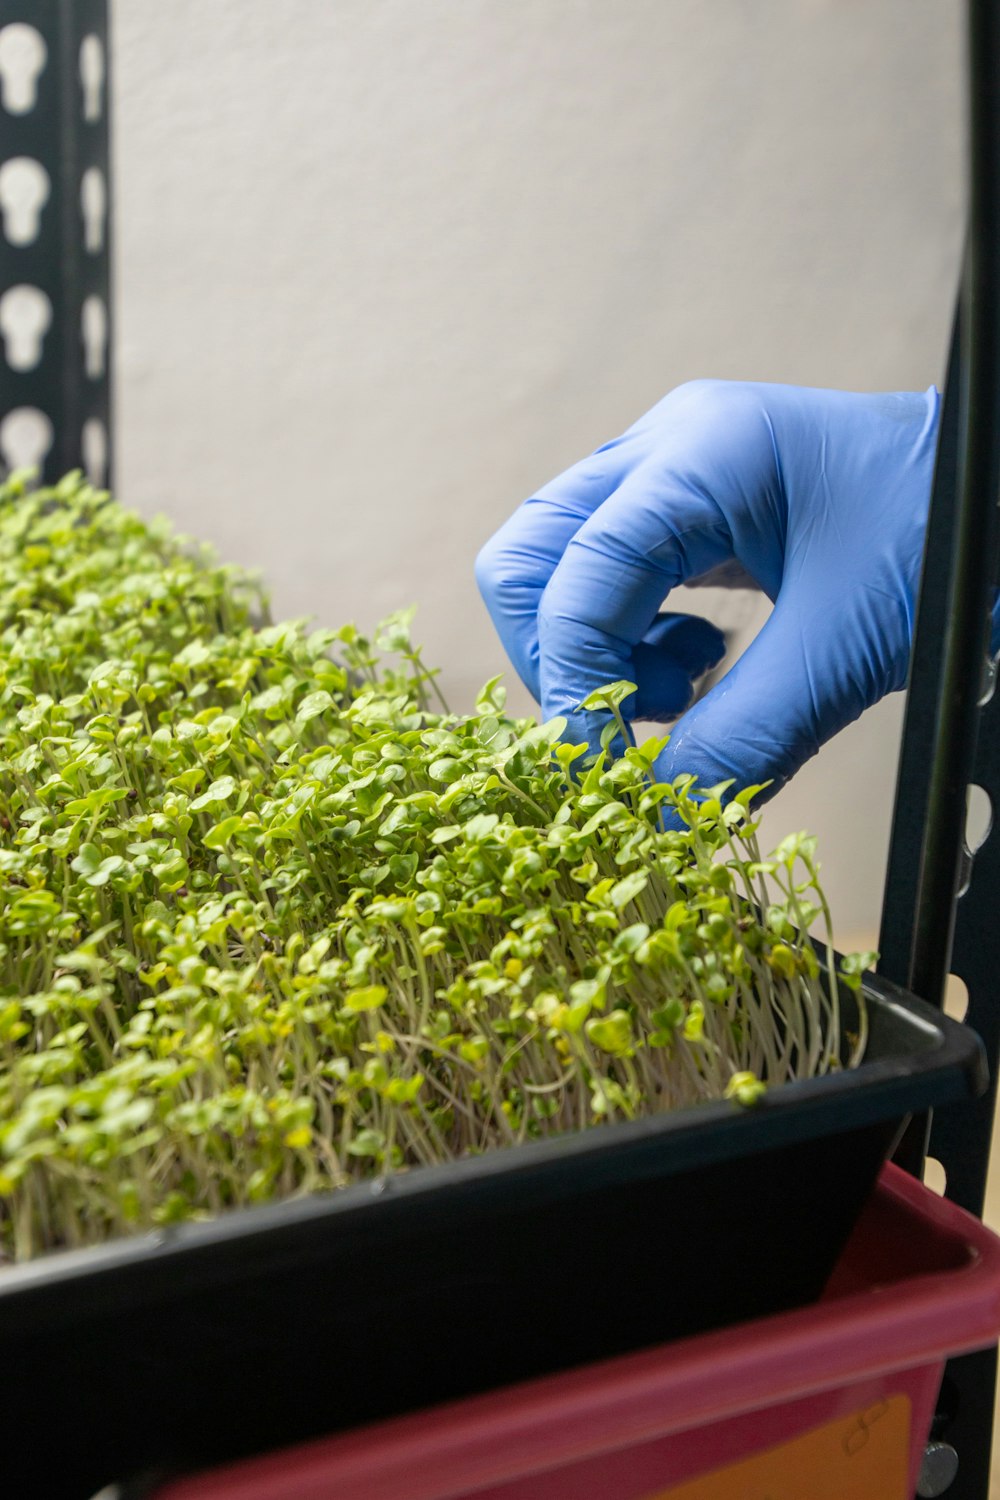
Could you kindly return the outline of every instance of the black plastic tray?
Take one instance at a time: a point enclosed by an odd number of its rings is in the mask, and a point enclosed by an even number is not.
[[[984,1052],[976,1034],[875,977],[865,983],[871,1028],[867,1059],[859,1069],[776,1089],[751,1111],[714,1104],[508,1150],[325,1196],[230,1214],[210,1223],[50,1257],[0,1273],[0,1475],[3,1495],[81,1500],[113,1479],[199,1467],[804,1303],[818,1295],[908,1114],[971,1097],[986,1085]]]

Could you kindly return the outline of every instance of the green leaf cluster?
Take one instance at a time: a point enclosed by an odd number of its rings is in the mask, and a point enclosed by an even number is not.
[[[726,1096],[749,1107],[766,1086],[836,1068],[860,1054],[840,1036],[837,977],[803,936],[824,909],[811,840],[800,836],[762,860],[747,794],[656,783],[652,770],[662,740],[593,758],[560,740],[565,726],[509,717],[498,679],[486,685],[472,714],[449,713],[400,612],[380,627],[373,643],[353,626],[318,631],[303,620],[272,624],[257,581],[72,476],[34,491],[16,474],[0,490],[0,1243],[9,1258],[36,1254],[593,1125]],[[614,712],[629,685],[611,684],[601,700]],[[679,814],[680,829],[665,827],[663,809]]]

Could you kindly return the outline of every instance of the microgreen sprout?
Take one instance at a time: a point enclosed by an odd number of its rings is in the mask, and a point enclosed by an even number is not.
[[[566,725],[511,717],[495,678],[468,715],[449,712],[400,612],[368,639],[353,626],[320,631],[301,621],[271,623],[258,583],[69,475],[53,488],[33,489],[16,473],[0,492],[0,1242],[14,1259],[182,1220],[716,1098],[753,1108],[764,1089],[857,1062],[865,1037],[841,1035],[837,983],[858,989],[862,957],[838,976],[805,935],[827,913],[812,840],[796,835],[764,858],[757,847],[752,793],[656,783],[653,767],[664,740],[631,743],[619,708],[633,685],[611,683],[590,706],[610,709],[625,746],[618,757],[561,742]]]

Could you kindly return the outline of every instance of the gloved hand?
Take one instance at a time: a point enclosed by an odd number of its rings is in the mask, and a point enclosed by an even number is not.
[[[827,740],[884,695],[905,686],[931,484],[940,401],[937,392],[869,395],[781,386],[704,380],[678,387],[626,432],[537,492],[488,542],[477,559],[477,580],[504,647],[546,717],[568,716],[567,739],[597,743],[608,715],[577,709],[592,690],[625,677],[640,690],[622,706],[627,717],[666,720],[684,711],[693,681],[722,657],[724,641],[714,626],[691,617],[657,613],[671,589],[736,560],[775,603],[769,621],[732,670],[679,721],[655,769],[661,781],[691,772],[703,788],[731,778],[740,787],[770,782],[772,794]]]

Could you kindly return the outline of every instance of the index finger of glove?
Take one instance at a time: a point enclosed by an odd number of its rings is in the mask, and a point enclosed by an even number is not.
[[[546,586],[573,536],[621,482],[630,465],[630,445],[621,438],[601,448],[557,477],[528,499],[483,547],[476,560],[476,576],[480,591],[505,650],[521,678],[536,700],[540,700],[538,621],[539,605]]]
[[[550,578],[539,608],[540,679],[543,717],[565,715],[570,722],[570,735],[596,745],[608,715],[577,710],[587,694],[616,680],[633,677],[633,651],[648,630],[669,590],[688,579],[702,574],[732,557],[732,540],[728,524],[710,494],[681,470],[672,472],[654,459],[630,473],[619,487],[572,536]]]

